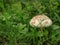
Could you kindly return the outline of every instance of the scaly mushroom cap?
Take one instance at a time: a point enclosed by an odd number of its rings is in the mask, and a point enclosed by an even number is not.
[[[51,19],[48,19],[50,18],[45,15],[36,15],[38,16],[34,16],[30,21],[30,25],[33,27],[47,27],[51,25],[52,23]]]

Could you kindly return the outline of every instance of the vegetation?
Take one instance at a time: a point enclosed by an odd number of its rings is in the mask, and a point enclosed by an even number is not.
[[[60,43],[60,1],[58,0],[0,0],[0,45],[59,45]],[[32,28],[29,24],[30,19],[34,16],[39,14],[46,14],[53,22],[53,24],[49,27],[43,29],[43,33],[37,28],[33,27]]]

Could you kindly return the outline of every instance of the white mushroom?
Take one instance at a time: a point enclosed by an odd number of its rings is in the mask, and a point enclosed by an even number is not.
[[[43,27],[47,27],[51,25],[52,23],[51,19],[45,15],[36,15],[38,16],[34,16],[30,21],[31,22],[29,22],[32,27],[40,27],[38,28]]]

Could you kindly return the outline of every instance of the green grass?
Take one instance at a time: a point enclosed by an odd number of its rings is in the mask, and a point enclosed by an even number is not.
[[[58,45],[60,42],[60,1],[58,0],[29,0],[31,1],[27,0],[19,0],[21,1],[17,0],[0,0],[0,45]],[[39,29],[35,27],[31,27],[29,24],[30,19],[34,16],[39,14],[46,14],[53,22],[53,24],[49,27],[43,29],[43,33],[40,32],[42,31],[39,31]]]

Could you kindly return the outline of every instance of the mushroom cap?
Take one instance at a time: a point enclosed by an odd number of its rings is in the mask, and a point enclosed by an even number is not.
[[[51,25],[52,23],[51,19],[45,15],[36,15],[38,16],[34,16],[30,21],[30,25],[33,27],[47,27]]]

